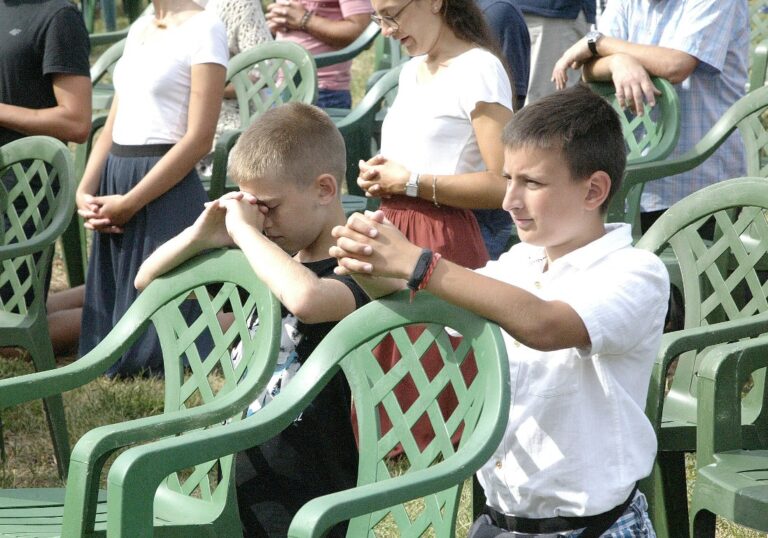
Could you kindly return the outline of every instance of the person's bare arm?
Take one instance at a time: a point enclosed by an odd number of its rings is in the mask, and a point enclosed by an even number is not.
[[[99,205],[99,213],[101,217],[110,221],[112,225],[120,226],[129,220],[138,210],[176,185],[194,166],[198,161],[210,151],[223,95],[225,75],[225,67],[219,64],[207,63],[193,65],[187,131],[172,149],[168,151],[139,183],[125,195],[118,195],[94,197],[92,203]]]
[[[365,29],[370,21],[370,14],[364,13],[349,16],[339,20],[333,20],[314,14],[309,18],[303,30],[317,39],[333,47],[342,48],[353,42]],[[292,0],[285,2],[279,2],[271,4],[267,7],[266,17],[272,31],[299,30],[303,18],[307,10],[296,0]]]
[[[506,181],[502,175],[504,152],[501,136],[502,130],[513,114],[511,110],[497,103],[479,102],[473,112],[471,121],[486,168],[484,172],[450,175],[438,175],[435,181],[435,175],[427,171],[415,171],[421,174],[419,184],[419,197],[428,200],[436,199],[438,203],[461,208],[500,208],[505,193]],[[369,196],[385,196],[405,193],[405,186],[412,172],[401,165],[377,155],[367,163],[361,163],[358,184]]]
[[[586,348],[591,345],[589,334],[582,320],[572,307],[561,301],[545,301],[522,289],[482,275],[446,260],[439,260],[426,286],[428,291],[454,304],[495,322],[516,339],[530,348],[546,351],[573,347]],[[351,217],[346,226],[333,229],[338,243],[330,252],[339,259],[340,273],[382,276],[401,280],[409,278],[421,253],[421,248],[412,244],[393,226],[378,219],[358,215]]]
[[[636,60],[650,75],[665,78],[675,85],[688,78],[698,66],[699,60],[695,57],[685,52],[671,48],[652,45],[637,44],[608,36],[604,36],[597,41],[597,49],[600,56],[594,60],[586,63],[584,70],[584,76],[586,80],[609,80],[613,71],[610,64],[611,56],[621,54],[629,56]]]
[[[240,198],[231,198],[222,204],[226,207],[226,226],[231,238],[241,249],[249,261],[252,268],[257,275],[278,298],[283,305],[300,320],[306,323],[317,323],[340,320],[355,309],[356,305],[354,295],[347,285],[336,279],[321,278],[287,253],[282,248],[261,233],[264,219],[263,209],[254,204],[255,198],[245,194]]]
[[[0,104],[0,126],[28,135],[47,135],[66,141],[81,143],[87,139],[91,125],[91,94],[92,88],[89,76],[66,74],[53,74],[52,79],[53,91],[57,103],[54,107],[39,109],[33,109],[5,104]]]

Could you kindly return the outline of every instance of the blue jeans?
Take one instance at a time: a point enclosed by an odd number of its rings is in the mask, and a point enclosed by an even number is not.
[[[621,517],[607,530],[602,534],[600,538],[657,538],[647,512],[648,505],[645,497],[642,493],[637,492],[632,502]],[[495,526],[489,515],[483,514],[475,521],[470,529],[468,538],[578,538],[586,529],[580,529],[558,533],[536,534],[523,533],[508,531]]]
[[[351,94],[349,90],[336,90],[320,89],[318,94],[317,105],[322,108],[342,108],[351,109]]]

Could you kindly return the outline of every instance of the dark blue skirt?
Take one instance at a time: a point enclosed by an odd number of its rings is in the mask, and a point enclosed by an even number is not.
[[[133,284],[140,265],[155,249],[193,223],[202,211],[208,198],[194,168],[174,187],[138,211],[124,227],[123,234],[94,233],[91,255],[89,259],[79,352],[82,357],[100,343],[139,295]],[[133,188],[160,159],[171,146],[119,146],[115,144],[107,160],[101,179],[99,195],[124,194]],[[107,375],[120,377],[163,373],[162,355],[156,333],[151,327],[108,371]]]

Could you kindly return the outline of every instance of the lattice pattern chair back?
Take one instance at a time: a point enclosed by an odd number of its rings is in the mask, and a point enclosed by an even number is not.
[[[227,71],[227,81],[234,85],[240,113],[241,129],[248,127],[254,118],[270,108],[289,101],[298,101],[311,104],[317,99],[317,78],[314,60],[306,50],[297,44],[286,41],[280,41],[260,44],[246,51],[241,52],[231,59]]]
[[[357,414],[360,456],[357,488],[311,501],[296,515],[289,536],[322,535],[319,527],[307,535],[298,529],[313,527],[304,515],[316,516],[323,526],[338,515],[337,510],[358,516],[350,521],[347,537],[379,536],[383,529],[395,527],[397,536],[414,537],[429,533],[442,537],[455,537],[456,518],[463,482],[488,459],[499,443],[506,425],[510,402],[506,352],[498,326],[422,292],[411,305],[405,292],[397,297],[381,300],[365,307],[341,322],[308,360],[305,366],[340,363],[350,385]],[[400,352],[400,361],[388,371],[382,371],[374,352],[386,340],[391,340]],[[429,422],[435,438],[420,450],[411,431],[414,424]],[[394,391],[404,383],[417,388],[418,398],[406,409],[401,408]],[[444,417],[437,402],[448,394],[456,396],[459,404],[450,415]],[[388,466],[388,455],[398,444],[404,449],[395,472]],[[425,368],[424,355],[438,353],[442,359],[436,368]],[[382,431],[379,412],[382,408],[393,425],[388,431]],[[451,337],[445,328],[460,332],[464,338]],[[327,509],[323,517],[318,515],[323,506]],[[316,370],[309,375],[319,377]]]
[[[744,318],[768,311],[768,219],[768,185],[764,178],[739,178],[719,183],[697,192],[670,208],[652,229],[638,242],[638,246],[659,253],[670,246],[679,265],[682,277],[685,314],[685,328],[704,326],[719,322]],[[702,353],[688,353],[680,356],[669,393],[665,401],[665,411],[696,424],[696,373]],[[763,411],[764,372],[754,375],[755,387],[743,401],[743,420],[747,423],[757,418]],[[709,236],[713,228],[714,232],[711,240]]]
[[[674,88],[667,80],[654,77],[652,81],[661,94],[656,99],[657,105],[650,109],[646,107],[645,113],[639,117],[629,110],[621,107],[616,98],[614,85],[609,82],[591,84],[592,89],[609,101],[617,112],[621,121],[623,134],[627,149],[627,158],[628,164],[659,161],[664,159],[674,148],[679,137],[680,121],[680,108],[678,96]]]
[[[74,203],[74,176],[71,152],[60,142],[50,137],[27,137],[8,144],[0,148],[0,198],[3,208],[0,224],[3,240],[0,249],[0,310],[19,315],[36,314],[42,312],[45,302],[45,282],[52,260],[54,242],[61,234],[69,221]]]
[[[163,353],[165,373],[165,413],[173,412],[207,404],[230,393],[244,380],[256,390],[272,374],[272,369],[253,362],[265,356],[265,350],[273,349],[272,358],[276,358],[280,331],[280,305],[266,286],[251,272],[248,262],[239,250],[223,251],[216,261],[184,273],[184,279],[178,284],[176,275],[164,281],[163,287],[173,282],[175,298],[169,300],[151,316],[151,322],[157,331]],[[162,487],[169,491],[159,496],[169,498],[177,511],[178,494],[190,497],[185,501],[193,506],[211,501],[220,511],[231,492],[232,456],[197,465],[194,469],[170,475]],[[221,326],[220,316],[229,312],[236,320],[224,330]],[[251,327],[250,319],[258,305],[259,323]],[[234,365],[230,354],[237,344],[240,358]],[[247,378],[249,370],[262,376],[258,380]],[[239,411],[230,420],[239,420],[243,413]],[[144,293],[155,293],[157,288],[148,287]],[[255,391],[248,402],[258,395]]]

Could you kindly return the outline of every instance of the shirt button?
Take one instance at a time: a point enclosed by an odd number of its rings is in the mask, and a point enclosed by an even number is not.
[[[542,286],[540,281],[535,281],[534,284],[535,288],[540,289],[541,289]]]
[[[513,346],[518,348],[522,345],[517,341],[513,341]]]
[[[501,460],[497,460],[495,464],[496,466],[496,468],[501,469],[503,465]]]

